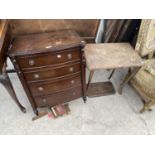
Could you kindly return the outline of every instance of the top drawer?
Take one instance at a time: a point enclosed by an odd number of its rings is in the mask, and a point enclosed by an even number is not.
[[[80,60],[80,48],[72,48],[74,49],[70,49],[66,50],[53,53],[54,52],[48,53],[44,53],[36,55],[31,56],[33,55],[31,55],[22,57],[17,57],[18,64],[19,64],[22,70],[28,69],[32,69],[40,67],[45,67],[49,65],[54,65],[68,63],[68,62]]]

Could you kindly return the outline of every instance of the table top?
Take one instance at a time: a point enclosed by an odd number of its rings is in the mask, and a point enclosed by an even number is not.
[[[23,35],[15,37],[13,43],[12,42],[12,47],[8,53],[10,56],[13,55],[21,55],[34,54],[42,52],[50,51],[50,52],[67,48],[71,48],[75,46],[79,46],[85,43],[84,42],[82,39],[75,31],[71,30],[61,30],[57,31],[49,32],[45,33],[33,34],[27,35]]]
[[[132,47],[129,43],[100,43],[98,44],[87,44],[84,49],[84,52],[87,66],[89,70],[106,69],[127,68],[125,67],[139,67],[144,65],[144,62],[138,54]]]

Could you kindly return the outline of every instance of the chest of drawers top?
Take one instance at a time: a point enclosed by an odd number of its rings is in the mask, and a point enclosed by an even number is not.
[[[17,37],[13,39],[12,43],[13,45],[8,52],[8,55],[11,56],[21,56],[37,54],[44,52],[54,52],[66,49],[75,47],[84,46],[85,42],[82,39],[75,31],[71,30],[61,30],[57,31],[44,33],[35,34],[18,36]]]

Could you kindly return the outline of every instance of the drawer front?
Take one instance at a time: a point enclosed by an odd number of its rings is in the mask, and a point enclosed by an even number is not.
[[[45,82],[33,83],[29,84],[30,91],[32,92],[33,96],[45,95],[58,92],[63,91],[67,89],[72,88],[81,84],[81,78],[80,74],[75,75],[77,76],[73,76],[69,78],[64,79],[66,78],[64,78],[58,81],[52,82],[54,81]]]
[[[64,92],[54,94],[43,96],[35,97],[34,99],[36,103],[36,105],[40,107],[53,106],[59,104],[65,103],[81,97],[82,95],[82,90],[81,86],[77,86],[79,87],[75,87],[71,89],[67,90]]]
[[[64,51],[52,53],[52,52],[50,53],[42,54],[34,56],[18,57],[17,58],[18,63],[20,66],[22,70],[27,69],[32,69],[40,67],[45,67],[49,65],[54,65],[61,64],[74,61],[79,60],[80,60],[80,49],[78,48],[73,48],[75,49],[71,49]]]
[[[70,75],[74,73],[76,73],[80,71],[80,62],[77,63],[66,65],[62,67],[61,66],[56,68],[48,68],[40,70],[34,71],[24,72],[24,76],[26,79],[26,80],[31,82],[32,81],[36,81],[43,80],[58,78],[68,75]]]

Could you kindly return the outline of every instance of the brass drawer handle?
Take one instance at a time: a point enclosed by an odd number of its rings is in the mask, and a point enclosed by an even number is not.
[[[57,58],[61,58],[62,57],[59,53],[57,56]]]
[[[34,79],[38,79],[39,78],[39,74],[34,74]]]
[[[30,61],[29,59],[29,65],[32,66],[36,63],[35,62],[32,58]]]
[[[41,101],[44,103],[48,102],[47,101],[45,98]]]
[[[74,67],[70,67],[69,70],[71,72],[75,71],[74,70]]]
[[[41,93],[44,89],[43,87],[38,87],[38,89]]]
[[[72,59],[72,54],[70,52],[68,55],[67,53],[67,58],[70,59]]]
[[[76,82],[73,80],[71,80],[71,84],[74,84]]]

